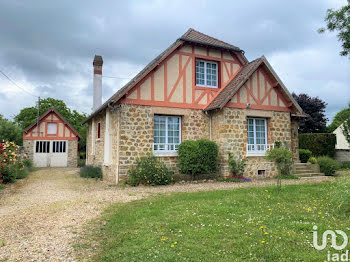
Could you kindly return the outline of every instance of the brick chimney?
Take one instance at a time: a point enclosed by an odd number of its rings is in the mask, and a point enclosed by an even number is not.
[[[93,111],[97,110],[102,104],[102,69],[103,61],[102,56],[95,55],[93,63],[94,70],[93,83]]]

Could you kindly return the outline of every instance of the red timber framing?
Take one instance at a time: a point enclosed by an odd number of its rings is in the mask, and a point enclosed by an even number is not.
[[[26,140],[79,140],[80,136],[66,121],[56,110],[51,109],[40,117],[39,124],[39,131],[36,123],[34,123],[26,129],[23,133],[23,139]],[[48,134],[48,123],[57,123],[56,130],[56,134]]]
[[[253,80],[252,76],[247,80],[245,84],[234,93],[231,100],[226,104],[226,107],[237,108],[247,108],[247,104],[250,104],[249,109],[254,109],[280,111],[290,112],[291,110],[292,103],[290,103],[286,100],[284,95],[279,90],[280,84],[271,80],[271,78],[261,66],[253,73],[256,73],[256,77],[257,79],[254,93],[253,88]],[[244,88],[246,91],[245,99],[242,99],[242,94]],[[273,92],[276,98],[274,104],[271,97]],[[263,77],[263,81],[261,81],[260,77]],[[261,89],[261,82],[263,82],[263,85]],[[260,93],[263,88],[263,94]]]
[[[131,89],[127,92],[126,96],[121,103],[144,105],[181,108],[204,109],[209,102],[216,96],[217,92],[229,83],[236,75],[242,66],[242,64],[234,53],[217,49],[213,49],[208,47],[200,47],[188,45],[181,45],[175,50],[165,59],[159,63],[157,67],[152,70]],[[218,88],[196,86],[196,77],[195,73],[196,59],[212,61],[218,63]],[[156,76],[157,70],[163,70],[162,74],[158,74],[157,78],[162,77],[162,87],[157,86],[157,91],[162,90],[163,95],[161,99],[156,99]],[[145,82],[151,93],[147,94],[147,98],[144,97],[141,88]],[[196,48],[201,48],[201,53],[196,52]],[[174,61],[170,61],[174,56],[178,56]],[[215,56],[210,53],[216,51]],[[170,74],[175,71],[175,76]],[[168,79],[173,78],[173,83]],[[186,46],[187,49],[181,48]],[[176,70],[173,69],[176,65]]]

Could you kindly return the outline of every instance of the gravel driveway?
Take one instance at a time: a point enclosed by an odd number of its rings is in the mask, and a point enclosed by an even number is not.
[[[33,173],[27,178],[7,187],[0,195],[0,261],[76,261],[72,245],[85,223],[101,214],[104,208],[114,202],[127,202],[143,198],[151,194],[156,194],[178,192],[189,192],[203,190],[228,189],[250,186],[260,186],[274,184],[273,180],[248,183],[222,183],[216,182],[181,184],[159,187],[139,187],[135,188],[110,185],[102,181],[83,179],[78,176],[78,169],[58,168],[41,169]],[[301,183],[312,183],[324,181],[327,177],[284,182],[290,184]]]

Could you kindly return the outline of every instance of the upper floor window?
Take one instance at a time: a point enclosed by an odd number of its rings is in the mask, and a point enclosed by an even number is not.
[[[154,120],[154,144],[153,148],[155,152],[176,152],[181,141],[181,117],[177,116],[165,116],[155,115]]]
[[[196,85],[198,86],[211,87],[218,87],[218,63],[216,62],[201,60],[196,60]]]
[[[57,123],[48,123],[47,130],[47,134],[52,135],[56,135],[57,133]]]

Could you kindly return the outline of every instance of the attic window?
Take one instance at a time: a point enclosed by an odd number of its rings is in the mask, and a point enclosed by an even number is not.
[[[218,63],[216,62],[201,60],[196,60],[196,86],[211,87],[218,87]]]
[[[57,133],[57,123],[48,123],[47,130],[47,134],[52,135],[56,135]]]

